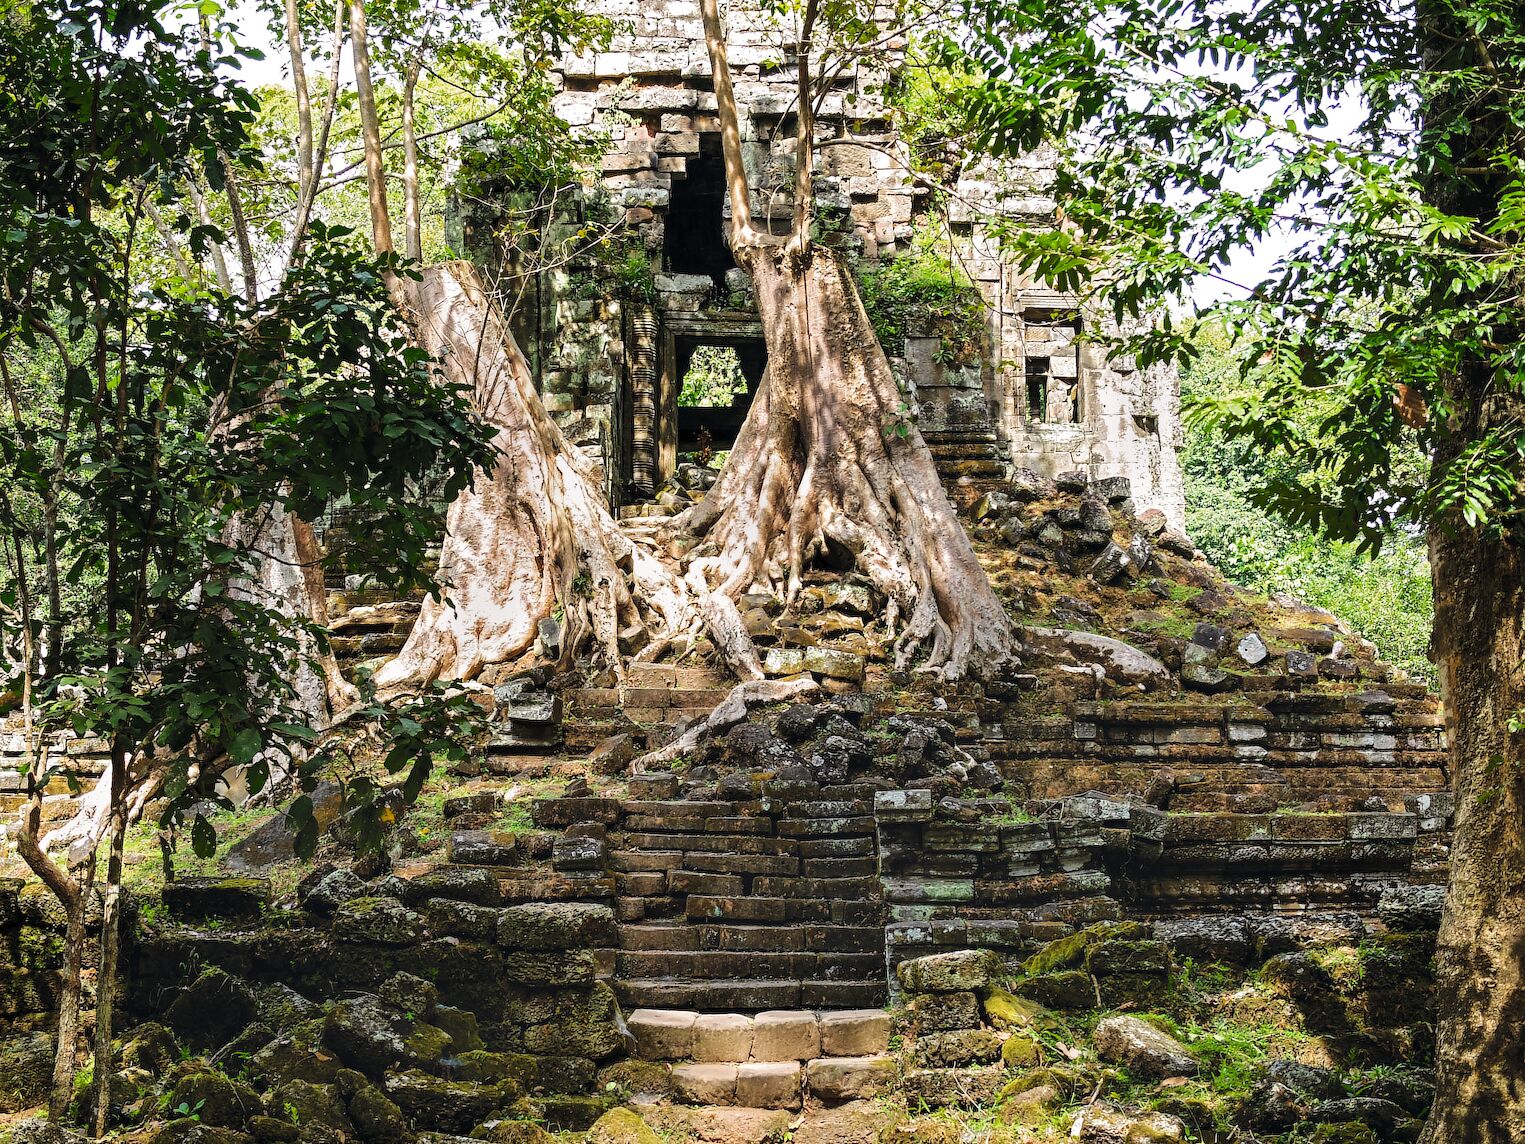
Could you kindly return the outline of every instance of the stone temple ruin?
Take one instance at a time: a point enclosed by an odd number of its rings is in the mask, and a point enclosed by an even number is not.
[[[724,241],[728,208],[715,107],[697,0],[601,0],[595,7],[624,26],[607,51],[561,59],[555,109],[575,128],[608,139],[596,179],[556,207],[550,236],[609,225],[620,236],[613,262],[584,259],[524,286],[515,331],[532,362],[547,404],[573,438],[604,461],[611,498],[617,506],[651,496],[675,472],[680,454],[729,448],[767,361],[757,315]],[[1022,274],[1004,259],[985,222],[994,212],[1028,226],[1052,226],[1054,203],[1045,193],[1051,173],[1041,154],[953,178],[938,189],[950,206],[935,224],[951,236],[961,269],[979,290],[983,318],[971,351],[951,361],[938,328],[907,329],[903,345],[889,347],[919,405],[918,422],[947,475],[998,476],[1011,464],[1051,476],[1070,471],[1129,480],[1140,508],[1159,508],[1179,528],[1183,495],[1176,453],[1179,423],[1176,380],[1169,370],[1140,370],[1086,341],[1107,319]],[[882,98],[894,70],[861,66],[840,77],[819,111],[820,165],[815,187],[820,223],[872,267],[906,254],[917,226],[932,223],[933,182],[910,174],[911,149],[896,132]],[[757,6],[734,4],[728,16],[728,33],[755,218],[783,229],[792,210],[794,76],[785,66],[787,38]],[[684,375],[703,346],[731,349],[746,387],[727,405],[698,407],[680,402]],[[653,271],[639,295],[610,289],[630,251]],[[490,247],[491,217],[462,239],[477,248]]]
[[[901,360],[948,484],[993,585],[1022,624],[1029,655],[1018,675],[954,684],[891,670],[868,583],[814,570],[795,613],[769,597],[742,601],[769,674],[812,685],[797,703],[714,714],[731,684],[702,660],[633,664],[623,680],[589,665],[501,664],[475,690],[492,731],[398,820],[383,854],[356,854],[336,786],[312,794],[322,837],[316,862],[302,865],[276,808],[233,827],[213,863],[167,884],[130,878],[119,1125],[196,1109],[151,1136],[164,1144],[398,1144],[466,1138],[533,1144],[598,1125],[588,1141],[641,1144],[640,1118],[677,1140],[822,1143],[964,1139],[928,1118],[938,1110],[995,1109],[991,1124],[1015,1130],[1067,1109],[1063,1137],[1098,1144],[1186,1140],[1408,1142],[1427,1106],[1434,949],[1452,822],[1443,722],[1436,698],[1333,617],[1286,598],[1259,599],[1224,581],[1182,533],[1174,380],[1101,358],[1084,340],[1094,318],[1003,265],[973,216],[953,217],[954,234],[987,307],[978,365],[948,366],[936,330],[909,334]],[[697,9],[692,0],[605,0],[606,11],[635,24],[606,54],[564,61],[558,107],[571,122],[614,135],[595,189],[557,225],[584,225],[606,199],[658,269],[648,291],[615,295],[588,265],[546,273],[514,313],[549,405],[577,441],[601,457],[627,534],[648,537],[685,498],[662,488],[686,453],[725,446],[746,408],[678,404],[687,364],[706,347],[730,347],[749,393],[765,368],[757,319],[721,243],[725,206]],[[924,194],[901,170],[905,149],[876,110],[874,76],[855,74],[827,99],[821,207],[869,262],[904,252]],[[63,944],[58,908],[35,880],[0,878],[0,1114],[46,1092]],[[730,24],[759,219],[786,214],[788,84],[764,18],[733,9]],[[375,664],[399,649],[417,605],[333,586],[334,648],[347,668]],[[1006,172],[1026,190],[968,178],[960,193],[1047,220],[1041,161]],[[20,724],[0,735],[0,812],[20,804]],[[709,728],[686,755],[632,774],[632,760],[700,720]],[[99,740],[54,744],[87,791],[107,761]],[[49,819],[68,816],[75,795],[59,778],[45,805]],[[1230,1036],[1256,1038],[1263,1056],[1225,1063]],[[157,847],[130,856],[130,870],[158,870]]]
[[[877,601],[864,583],[813,572],[801,614],[783,618],[758,601],[768,671],[815,684],[797,703],[715,714],[729,683],[702,663],[633,664],[628,675],[519,665],[477,692],[493,730],[396,825],[383,855],[355,853],[335,786],[313,792],[323,837],[315,863],[296,863],[286,821],[275,811],[232,829],[214,864],[168,884],[134,883],[125,965],[122,1125],[183,1106],[201,1111],[153,1140],[407,1144],[430,1132],[533,1144],[601,1124],[589,1141],[642,1141],[641,1118],[681,1141],[798,1142],[940,1140],[937,1110],[989,1109],[1011,1127],[1065,1113],[1064,1137],[1094,1144],[1211,1139],[1223,1123],[1267,1141],[1412,1141],[1427,1103],[1435,941],[1452,823],[1442,717],[1427,688],[1396,673],[1336,619],[1286,599],[1256,599],[1222,580],[1156,510],[1137,513],[1121,481],[1020,476],[954,485],[992,582],[1022,614],[1031,654],[1021,675],[954,685],[890,670],[872,632]],[[41,884],[0,877],[0,1110],[34,1102],[46,1088],[63,923]],[[386,638],[359,607],[341,622],[336,647],[351,664],[375,657]],[[686,755],[632,775],[631,760],[698,719],[709,727]],[[100,742],[62,743],[86,788],[103,763]],[[1226,1062],[1226,1037],[1249,1038],[1259,1056]],[[0,809],[13,809],[21,776],[0,772]],[[47,812],[67,815],[71,797],[61,781]],[[130,868],[157,871],[152,843]]]

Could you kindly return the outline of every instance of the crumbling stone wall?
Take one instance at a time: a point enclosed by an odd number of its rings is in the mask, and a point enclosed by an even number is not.
[[[554,242],[583,227],[623,236],[592,256],[544,275],[519,319],[549,407],[578,441],[607,464],[616,501],[650,495],[676,465],[674,378],[667,326],[680,321],[687,335],[711,325],[718,336],[744,335],[756,316],[744,273],[686,273],[667,264],[667,230],[719,229],[719,218],[699,217],[684,191],[718,162],[718,125],[697,0],[599,0],[595,7],[621,27],[607,50],[561,59],[556,109],[574,129],[609,139],[608,149],[581,194],[562,204],[548,234]],[[1128,477],[1141,508],[1158,508],[1179,528],[1184,510],[1179,464],[1178,386],[1171,370],[1144,371],[1099,349],[1086,334],[1111,331],[1110,318],[1015,271],[984,221],[993,213],[1034,226],[1052,226],[1052,156],[1039,153],[964,175],[948,192],[957,259],[983,297],[987,316],[982,361],[975,369],[948,369],[933,356],[933,331],[913,331],[900,366],[920,410],[918,421],[951,475],[998,476],[1000,463],[1016,464],[1049,475],[1078,470],[1095,477]],[[818,112],[817,209],[828,237],[871,265],[905,252],[932,190],[910,172],[910,156],[881,100],[888,72],[867,64],[843,75]],[[736,3],[728,9],[728,35],[755,221],[782,231],[792,213],[794,81],[786,29],[756,5]],[[644,252],[653,272],[633,293],[616,270]]]

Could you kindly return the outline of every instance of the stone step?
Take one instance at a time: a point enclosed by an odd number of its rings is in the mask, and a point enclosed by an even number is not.
[[[708,981],[676,981],[670,978],[614,980],[611,984],[625,1009],[640,1008],[690,1009],[705,1012],[757,1012],[776,1009],[862,1009],[884,1006],[888,991],[882,972],[877,980],[864,982],[776,980],[750,978]]]
[[[951,459],[978,458],[998,459],[998,451],[993,439],[987,440],[962,438],[931,442],[928,447],[936,460]]]
[[[618,975],[635,979],[669,976],[677,979],[693,981],[736,977],[741,975],[837,981],[863,981],[884,973],[884,958],[881,952],[863,953],[770,952],[754,950],[709,950],[689,950],[621,951],[617,954],[615,971]]]
[[[881,926],[856,926],[821,924],[787,925],[782,926],[679,924],[628,924],[621,927],[621,948],[630,951],[695,950],[755,951],[877,954],[884,949],[884,932]]]
[[[944,480],[964,478],[977,478],[996,479],[1005,474],[1005,463],[998,460],[975,458],[953,458],[937,461],[937,471]]]
[[[801,1004],[802,984],[799,980],[735,979],[716,981],[676,981],[670,978],[638,979],[616,979],[611,983],[625,1008],[689,1009],[708,1012],[755,1011],[798,1008]]]
[[[806,1009],[765,1011],[753,1016],[737,1013],[702,1014],[696,1010],[640,1009],[631,1012],[627,1023],[635,1042],[634,1056],[647,1061],[693,1061],[701,1063],[803,1063],[822,1057],[854,1057],[887,1053],[893,1025],[892,1015],[880,1008],[816,1011]]]

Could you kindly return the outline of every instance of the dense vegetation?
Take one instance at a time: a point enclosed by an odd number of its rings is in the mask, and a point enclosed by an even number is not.
[[[1388,528],[1377,551],[1363,550],[1353,543],[1317,536],[1290,524],[1265,505],[1260,494],[1271,478],[1293,479],[1295,465],[1228,436],[1215,427],[1193,420],[1188,426],[1181,458],[1185,477],[1187,525],[1193,540],[1231,580],[1261,594],[1285,592],[1336,614],[1377,645],[1380,656],[1417,678],[1433,682],[1436,675],[1427,655],[1433,614],[1429,565],[1423,536],[1403,527]],[[1208,325],[1196,329],[1200,355],[1182,371],[1182,395],[1187,404],[1223,399],[1240,386],[1239,373],[1221,332]]]

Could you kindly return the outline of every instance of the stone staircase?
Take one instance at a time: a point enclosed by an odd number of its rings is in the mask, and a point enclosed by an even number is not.
[[[49,746],[49,766],[54,772],[44,790],[43,819],[45,823],[61,821],[72,816],[78,796],[92,790],[109,764],[109,746],[105,740],[56,735]],[[18,715],[0,723],[0,817],[9,820],[26,802],[28,782],[24,769],[28,756],[25,731]]]
[[[759,1012],[755,1017],[734,1013],[701,1013],[690,1010],[636,1009],[627,1019],[639,1060],[671,1063],[670,1079],[677,1099],[695,1105],[798,1110],[807,1097],[830,1102],[877,1097],[889,1092],[898,1078],[898,1064],[889,1051],[892,1017],[880,1009],[822,1012],[782,1010]]]
[[[841,788],[821,792],[823,798],[794,802],[767,795],[751,799],[697,802],[667,798],[633,799],[622,804],[622,830],[610,833],[611,863],[615,872],[621,947],[615,959],[616,989],[626,1006],[710,1011],[858,1007],[883,1004],[886,994],[883,937],[884,903],[879,880],[871,790]]]
[[[953,485],[963,479],[987,481],[1000,481],[1006,474],[1007,465],[1001,455],[999,442],[993,427],[936,431],[924,428],[922,434],[926,440],[945,484]]]
[[[421,605],[421,598],[397,600],[393,591],[332,591],[328,593],[328,609],[332,622],[331,648],[342,669],[349,672],[364,662],[392,657],[403,648]]]

